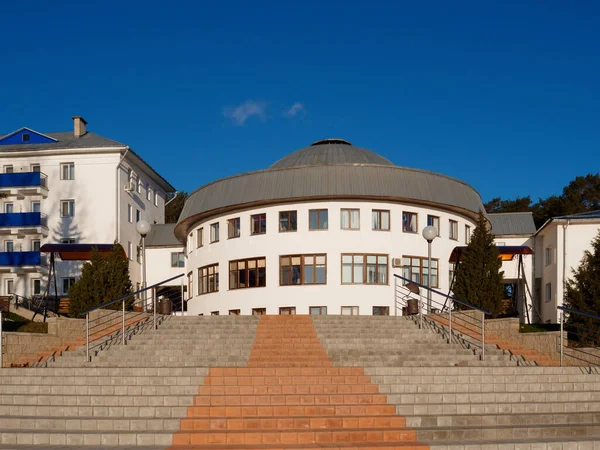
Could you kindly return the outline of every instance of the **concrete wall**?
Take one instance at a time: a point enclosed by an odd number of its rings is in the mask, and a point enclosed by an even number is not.
[[[54,347],[62,345],[66,340],[62,338],[41,333],[31,333],[7,332],[2,335],[4,342],[3,348],[3,367],[10,367],[10,365],[17,362],[20,357],[25,356],[32,356],[39,352],[47,350]]]

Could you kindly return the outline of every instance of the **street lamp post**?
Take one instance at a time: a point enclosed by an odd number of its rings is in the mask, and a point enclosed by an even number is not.
[[[151,226],[147,221],[142,219],[136,223],[136,230],[140,235],[142,239],[142,289],[145,289],[147,287],[146,278],[146,260],[145,239],[150,230]],[[146,301],[144,301],[144,311],[148,310],[147,309]],[[146,294],[144,290],[144,296]]]
[[[431,292],[432,261],[431,254],[431,246],[432,242],[437,236],[437,229],[430,225],[423,228],[422,235],[428,243],[428,276],[427,285],[428,289],[427,296],[427,313],[430,314],[432,309]]]

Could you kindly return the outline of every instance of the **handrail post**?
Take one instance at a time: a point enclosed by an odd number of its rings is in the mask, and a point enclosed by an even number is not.
[[[485,313],[481,312],[482,316],[482,361],[485,360]]]
[[[448,343],[451,343],[452,341],[452,300],[450,300],[449,303],[449,336]]]
[[[420,317],[419,318],[420,322],[419,327],[421,330],[423,327],[423,315],[422,300],[422,296],[420,292],[419,293],[419,313]]]
[[[564,349],[564,312],[565,311],[561,310],[560,321],[560,367],[563,367]]]
[[[394,293],[393,297],[394,307],[394,314],[396,317],[398,312],[397,297],[397,279],[398,278],[394,277]]]
[[[1,310],[0,311],[0,370],[3,366],[3,323],[2,325],[3,314]]]
[[[126,344],[125,339],[125,300],[123,300],[122,305],[122,345],[124,345]]]
[[[88,362],[90,361],[89,356],[89,313],[87,313],[86,316],[86,362]]]
[[[184,289],[183,276],[181,279],[181,316],[184,316]]]
[[[154,288],[152,289],[153,301],[153,312],[154,330],[158,329],[157,328],[157,301],[156,288]]]

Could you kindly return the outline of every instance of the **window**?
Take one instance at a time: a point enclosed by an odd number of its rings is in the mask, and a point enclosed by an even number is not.
[[[142,179],[138,177],[137,190],[138,194],[141,194],[143,185]]]
[[[402,226],[403,228],[403,232],[418,233],[417,213],[407,212],[403,212],[403,222]]]
[[[233,315],[240,315],[240,309],[231,309],[233,310],[229,310],[229,314],[230,316]]]
[[[74,215],[74,200],[61,200],[61,217],[65,218],[68,217],[73,217]]]
[[[219,311],[212,311],[211,314],[213,316],[219,316]]]
[[[75,278],[71,277],[67,277],[69,278],[64,278],[62,279],[63,283],[62,282],[63,289],[63,293],[64,295],[68,295],[69,291],[73,284],[75,284]]]
[[[266,315],[266,308],[253,308],[252,310],[252,314],[253,316]]]
[[[452,282],[453,284],[456,268],[456,263],[449,263],[449,286],[452,286]]]
[[[341,315],[358,315],[359,313],[359,307],[357,306],[342,306],[341,309]]]
[[[14,243],[12,240],[9,240],[5,241],[5,252],[14,252]]]
[[[136,223],[140,221],[141,219],[141,211],[138,209],[136,209]]]
[[[189,272],[187,276],[188,280],[188,298],[191,298],[193,295],[193,272]]]
[[[32,251],[36,252],[40,252],[41,242],[40,240],[32,240],[31,243],[31,247]]]
[[[279,232],[297,231],[297,211],[284,211],[279,213]]]
[[[236,238],[240,237],[240,218],[236,218],[228,220],[228,239]]]
[[[237,289],[261,287],[266,286],[266,258],[262,257],[243,260],[229,261],[229,290]]]
[[[546,283],[545,286],[545,300],[546,302],[550,302],[552,299],[552,288],[551,283]]]
[[[385,306],[374,306],[373,309],[373,315],[376,316],[389,316],[389,307]]]
[[[33,279],[32,282],[32,294],[35,295],[40,295],[41,293],[41,280],[39,279]]]
[[[158,192],[154,192],[154,205],[157,206],[158,206],[158,199],[159,197]]]
[[[147,195],[146,197],[148,201],[152,201],[153,197],[153,191],[148,185],[147,190]]]
[[[133,259],[133,246],[132,242],[128,242],[128,248],[127,253],[128,259],[132,261]]]
[[[390,210],[372,210],[372,230],[390,231]]]
[[[214,243],[219,241],[219,222],[210,225],[210,243]]]
[[[61,176],[60,180],[74,180],[74,171],[75,167],[74,163],[70,162],[72,163],[62,163],[60,164]]]
[[[437,232],[437,236],[440,236],[440,219],[438,216],[428,215],[427,216],[427,226],[432,226],[435,228]]]
[[[469,244],[471,237],[471,228],[469,225],[465,225],[465,244]]]
[[[453,220],[449,220],[449,238],[453,240],[458,240],[458,222]]]
[[[317,255],[290,255],[280,256],[280,285],[283,286],[291,285],[326,284],[326,254],[319,254]]]
[[[31,164],[31,171],[34,172],[41,172],[41,169],[40,164]]]
[[[279,310],[279,314],[282,315],[295,315],[296,313],[296,308],[294,307],[280,307]]]
[[[41,212],[41,203],[38,201],[34,201],[32,202],[31,203],[31,211],[34,212]]]
[[[428,258],[405,256],[402,259],[403,264],[402,269],[402,276],[425,286],[428,286],[429,269],[428,271]],[[432,259],[431,287],[438,287],[438,259]]]
[[[11,295],[9,294],[14,294],[14,280],[10,279],[6,280],[6,294]]]
[[[309,210],[309,230],[328,230],[328,209],[320,209],[318,210]]]
[[[75,244],[76,242],[75,238],[61,238],[60,243],[63,244]]]
[[[388,255],[364,254],[342,254],[342,284],[388,284]]]
[[[545,265],[547,266],[551,264],[552,264],[552,251],[551,247],[547,247],[546,249],[545,247]]]
[[[14,207],[13,203],[5,203],[4,213],[13,213],[14,211]]]
[[[181,268],[185,267],[185,257],[184,252],[172,252],[171,255],[171,267],[174,268]]]
[[[14,173],[14,170],[12,165],[5,165],[4,168],[4,173],[10,174],[8,173]]]
[[[266,213],[254,215],[251,216],[251,235],[257,235],[266,233]]]
[[[218,292],[219,288],[219,264],[214,264],[206,266],[198,268],[198,295],[200,295],[214,292]]]
[[[197,248],[199,248],[203,246],[203,228],[199,228],[201,229],[197,230]]]
[[[28,133],[24,133],[21,135],[22,141],[23,142],[30,142],[30,134]]]
[[[128,221],[129,223],[133,223],[133,209],[132,205],[128,205]]]
[[[309,309],[309,314],[312,315],[327,315],[327,307],[325,306],[311,306]]]
[[[360,213],[359,209],[341,209],[341,217],[340,219],[341,229],[348,230],[358,230],[360,227]]]

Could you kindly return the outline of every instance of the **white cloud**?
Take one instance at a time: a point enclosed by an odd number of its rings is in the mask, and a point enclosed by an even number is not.
[[[295,102],[285,113],[285,115],[289,117],[293,117],[297,115],[302,112],[306,111],[305,107],[302,103],[298,102]]]
[[[224,109],[224,115],[234,121],[236,125],[244,125],[247,120],[252,116],[256,116],[263,120],[266,118],[266,104],[263,102],[249,100],[235,107],[229,107]]]

